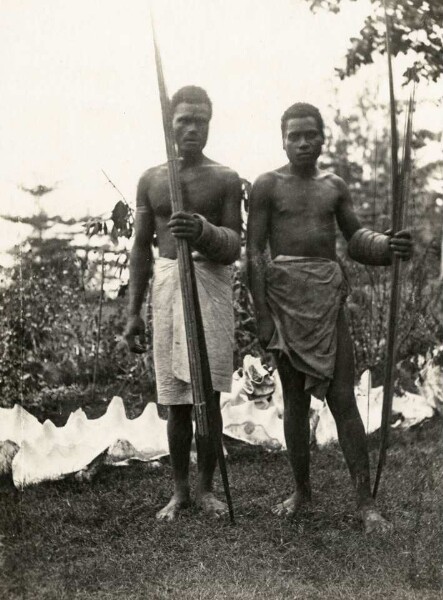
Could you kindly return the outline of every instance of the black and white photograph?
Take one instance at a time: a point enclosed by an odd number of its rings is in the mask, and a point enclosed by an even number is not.
[[[0,0],[0,73],[0,597],[15,600],[438,600],[443,592],[442,450],[443,394],[443,4],[438,0],[191,0]]]

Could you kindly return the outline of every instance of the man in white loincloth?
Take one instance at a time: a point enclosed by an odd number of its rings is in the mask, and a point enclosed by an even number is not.
[[[138,185],[134,243],[130,258],[130,293],[129,316],[124,338],[133,352],[144,352],[145,325],[140,312],[151,274],[154,341],[154,363],[156,374],[158,403],[168,405],[168,437],[174,483],[174,493],[169,503],[156,514],[158,519],[171,520],[190,502],[189,461],[192,436],[192,397],[182,304],[178,273],[176,238],[186,238],[193,250],[197,283],[214,390],[219,402],[219,391],[230,391],[233,366],[234,319],[229,265],[240,256],[241,185],[238,173],[207,158],[202,152],[206,144],[212,111],[211,101],[203,89],[193,86],[182,87],[172,98],[173,127],[180,163],[180,179],[186,211],[171,214],[167,164],[151,168],[143,174]],[[211,441],[204,443],[200,440],[197,445],[198,460],[197,505],[210,514],[218,516],[227,513],[227,506],[212,494],[212,481],[216,463],[216,455]],[[154,265],[152,246],[154,232],[157,237],[159,256]]]

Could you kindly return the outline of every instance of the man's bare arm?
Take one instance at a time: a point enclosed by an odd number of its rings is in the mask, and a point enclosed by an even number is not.
[[[348,244],[348,252],[350,257],[363,264],[383,266],[390,265],[392,261],[392,255],[395,254],[404,260],[409,260],[412,254],[413,246],[410,232],[405,230],[400,231],[393,235],[378,233],[362,228],[354,210],[352,199],[348,187],[338,176],[336,182],[340,195],[336,215],[338,224]]]
[[[265,346],[269,343],[274,329],[274,324],[266,300],[266,282],[265,278],[266,262],[264,254],[267,242],[271,216],[270,211],[270,201],[269,192],[272,182],[270,174],[265,174],[258,178],[252,187],[247,232],[247,265],[249,285],[253,299],[256,315],[260,342]]]
[[[339,196],[336,213],[337,223],[347,242],[349,241],[357,230],[361,228],[359,220],[355,212],[351,195],[348,187],[342,179],[338,177],[334,177],[334,182],[339,192]]]
[[[128,311],[130,316],[134,316],[139,315],[144,299],[149,279],[152,273],[152,244],[155,225],[153,212],[149,202],[146,179],[142,177],[138,185],[137,194],[135,222],[135,236],[130,255],[130,273],[129,286],[130,298]]]
[[[232,171],[227,179],[225,196],[224,198],[221,222],[221,226],[228,228],[237,233],[240,239],[241,227],[241,200],[242,196],[241,181],[237,173]]]
[[[145,339],[145,323],[139,314],[144,300],[149,280],[152,274],[152,244],[155,225],[154,217],[147,193],[147,180],[143,176],[138,183],[135,222],[135,237],[130,256],[129,300],[128,315],[128,321],[124,336],[131,351],[139,353],[144,351]],[[138,335],[140,343],[135,342]]]

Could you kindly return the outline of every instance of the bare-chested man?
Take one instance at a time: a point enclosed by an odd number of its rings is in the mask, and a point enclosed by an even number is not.
[[[336,222],[348,243],[348,250],[351,257],[365,264],[389,265],[394,252],[403,259],[409,259],[412,251],[412,242],[408,231],[389,236],[362,229],[354,210],[349,190],[343,180],[334,174],[319,170],[316,164],[324,142],[323,120],[318,110],[310,104],[297,103],[286,110],[281,121],[283,145],[290,163],[278,169],[261,175],[253,185],[248,225],[248,271],[258,324],[259,339],[264,347],[274,351],[284,394],[284,428],[289,458],[295,481],[295,491],[288,499],[274,507],[273,512],[279,515],[292,515],[311,499],[309,472],[309,410],[311,394],[327,401],[336,422],[339,439],[356,491],[358,509],[366,531],[389,529],[390,525],[376,510],[371,496],[368,453],[364,428],[358,411],[354,394],[354,366],[353,349],[343,306],[346,294],[342,273],[336,258]],[[271,260],[268,265],[263,254],[269,241]]]
[[[134,243],[130,258],[130,293],[129,316],[125,337],[130,349],[135,352],[143,351],[145,324],[139,313],[152,271],[152,296],[154,339],[154,359],[156,374],[158,402],[168,405],[168,437],[174,483],[174,493],[169,503],[156,514],[158,519],[171,520],[190,502],[189,463],[192,435],[192,396],[178,272],[176,238],[186,238],[192,247],[214,391],[230,391],[233,363],[233,334],[234,328],[231,285],[229,265],[239,257],[241,218],[241,182],[234,171],[211,160],[204,155],[212,109],[211,101],[203,89],[193,86],[188,86],[179,90],[171,99],[175,140],[180,160],[180,177],[186,211],[171,214],[167,164],[151,168],[143,174],[138,185]],[[203,510],[216,516],[227,513],[227,506],[212,494],[212,480],[217,457],[211,442],[206,444],[197,440],[198,478],[196,489],[196,502]],[[153,261],[152,246],[154,232],[157,236],[159,258]]]

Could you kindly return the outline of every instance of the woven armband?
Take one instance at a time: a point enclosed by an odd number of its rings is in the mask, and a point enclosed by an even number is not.
[[[208,259],[212,261],[224,264],[231,264],[239,257],[240,251],[240,236],[236,232],[229,228],[220,226],[216,226],[208,222],[205,218],[197,214],[195,216],[202,222],[202,230],[200,236],[193,242],[192,247],[202,254]]]
[[[379,233],[374,232],[365,228],[361,228],[354,233],[348,244],[348,255],[354,260],[362,264],[378,266],[386,266],[391,264],[391,254],[389,246],[389,236]]]
[[[136,214],[143,214],[150,213],[151,211],[150,207],[145,205],[137,205],[136,208]]]

